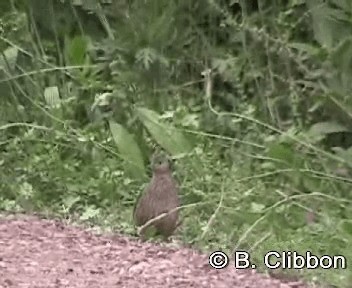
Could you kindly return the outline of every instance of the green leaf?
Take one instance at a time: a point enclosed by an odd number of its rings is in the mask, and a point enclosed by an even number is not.
[[[325,136],[329,134],[341,132],[348,132],[349,130],[345,127],[335,122],[320,122],[311,126],[311,127],[307,133],[307,136],[310,137],[314,137]]]
[[[53,86],[49,87],[46,87],[44,91],[44,97],[46,102],[48,106],[52,108],[56,108],[60,107],[61,103],[61,100],[59,96],[59,91],[57,86]]]
[[[155,62],[156,56],[156,52],[154,49],[150,48],[142,48],[144,49],[140,49],[136,54],[136,59],[137,63],[142,63],[144,68],[147,70],[149,70],[150,66]]]
[[[81,36],[77,36],[75,37],[67,40],[66,52],[67,64],[72,65],[84,65],[85,63],[87,53],[87,49],[88,41],[86,37]]]
[[[143,124],[148,130],[152,136],[160,146],[173,155],[188,153],[192,150],[192,146],[185,137],[182,132],[178,131],[174,126],[170,124],[166,124],[159,121],[160,115],[153,111],[145,108],[137,108],[137,113],[139,118]]]
[[[329,50],[335,47],[337,43],[349,36],[351,28],[350,25],[345,25],[349,20],[348,11],[344,11],[343,9],[337,9],[330,7],[328,3],[321,0],[307,0],[307,6],[311,12],[315,39],[323,46],[327,47]]]
[[[284,174],[291,179],[291,181],[297,185],[300,183],[302,175],[299,171],[304,165],[304,160],[302,156],[294,150],[290,145],[277,143],[270,146],[268,152],[268,156],[276,160],[273,164],[281,169],[292,169],[294,171]]]
[[[250,211],[253,213],[262,213],[265,208],[265,205],[259,203],[253,202],[252,201]]]
[[[89,206],[83,213],[80,217],[80,220],[88,220],[94,218],[98,215],[99,215],[100,211],[100,209],[98,208],[96,208]]]
[[[296,42],[292,43],[289,43],[288,46],[292,48],[296,49],[301,52],[304,52],[310,55],[310,56],[314,56],[319,55],[319,54],[321,50],[320,48],[317,48],[311,45],[306,43],[301,43]]]
[[[271,145],[270,144],[268,151],[268,156],[277,160],[280,160],[280,162],[287,164],[290,166],[292,166],[289,164],[293,164],[295,157],[294,152],[291,148],[290,146],[282,144],[276,143]]]
[[[352,73],[352,37],[348,37],[350,38],[347,38],[343,41],[341,43],[334,51],[331,56],[332,63],[338,68],[340,72],[343,72],[348,74],[348,78],[350,78],[350,74]]]
[[[343,230],[345,232],[350,235],[352,235],[352,221],[350,220],[344,220],[341,225],[341,227]]]
[[[146,175],[145,167],[143,159],[142,154],[139,147],[132,134],[131,134],[121,125],[113,121],[109,121],[110,129],[114,140],[122,156],[125,161],[125,168],[126,172],[130,174],[133,177],[139,179],[143,179]]]
[[[86,10],[92,11],[96,12],[97,11],[99,6],[99,2],[96,0],[86,0],[82,1],[83,3],[83,8]]]
[[[74,204],[81,200],[81,197],[80,196],[76,196],[71,195],[67,196],[67,197],[63,199],[63,203],[66,209],[69,210],[74,206],[72,205],[76,205]]]
[[[18,49],[14,47],[10,47],[6,49],[0,57],[0,68],[2,68],[6,71],[7,71],[9,67],[12,71],[15,67],[15,65],[17,61],[18,53]]]
[[[338,156],[341,158],[345,159],[347,164],[351,167],[352,167],[352,147],[351,147],[348,149],[344,149],[340,147],[333,147],[332,149],[336,154]]]
[[[351,12],[352,10],[352,2],[349,0],[331,0],[333,3],[341,9],[347,12]]]

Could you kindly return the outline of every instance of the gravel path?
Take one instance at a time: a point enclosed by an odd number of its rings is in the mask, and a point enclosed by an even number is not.
[[[124,287],[129,288],[138,287],[142,288],[193,287],[219,288],[223,287],[240,288],[300,288],[307,287],[300,283],[280,283],[280,280],[270,278],[252,271],[239,271],[230,266],[222,270],[215,270],[208,265],[208,256],[187,248],[175,248],[157,244],[145,243],[122,236],[105,236],[97,235],[76,227],[71,227],[54,220],[42,220],[37,217],[18,215],[16,216],[0,216],[0,288],[6,287],[17,288],[25,287],[36,288],[60,288],[64,287],[77,288]]]

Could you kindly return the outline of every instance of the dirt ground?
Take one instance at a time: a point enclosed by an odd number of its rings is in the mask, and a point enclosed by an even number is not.
[[[63,287],[78,288],[141,287],[155,288],[164,287],[199,287],[264,288],[297,288],[308,287],[298,282],[283,282],[252,271],[235,270],[231,263],[226,269],[218,270],[210,267],[208,260],[208,255],[202,254],[188,248],[176,248],[165,245],[142,242],[123,236],[98,235],[77,227],[72,227],[55,220],[46,220],[31,216],[18,215],[16,216],[0,216],[0,288],[8,287],[15,288],[27,287],[36,288],[59,288]]]

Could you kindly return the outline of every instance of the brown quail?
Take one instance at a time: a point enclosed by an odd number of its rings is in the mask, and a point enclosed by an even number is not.
[[[165,154],[158,154],[153,156],[152,163],[153,175],[151,181],[145,190],[143,194],[137,201],[133,214],[136,225],[141,226],[150,220],[164,213],[167,213],[179,206],[178,187],[177,183],[172,175],[169,162]],[[154,227],[157,233],[163,236],[167,240],[178,226],[178,210],[167,215],[150,225]],[[140,232],[142,239],[145,239],[145,231]]]

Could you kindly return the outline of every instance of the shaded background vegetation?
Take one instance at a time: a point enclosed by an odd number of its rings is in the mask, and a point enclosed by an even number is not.
[[[150,174],[148,163],[150,155],[158,145],[175,157],[175,172],[181,183],[184,222],[180,236],[185,243],[192,243],[207,250],[220,249],[229,252],[239,249],[250,251],[255,260],[260,261],[267,250],[293,250],[303,253],[308,250],[317,255],[343,255],[351,260],[352,224],[351,192],[352,142],[352,2],[348,0],[286,0],[153,1],[43,0],[13,1],[0,2],[0,199],[0,209],[14,211],[41,211],[95,224],[132,234],[134,230],[131,218],[133,203]],[[290,271],[313,282],[319,281],[346,288],[352,280],[352,272],[348,270]]]

